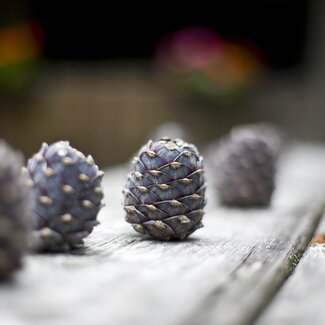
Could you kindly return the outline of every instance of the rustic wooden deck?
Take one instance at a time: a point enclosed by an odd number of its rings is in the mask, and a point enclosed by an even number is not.
[[[100,214],[101,225],[87,238],[84,248],[71,254],[41,255],[27,256],[23,270],[16,275],[15,283],[0,285],[0,325],[26,324],[41,325],[81,324],[140,325],[253,324],[263,325],[280,324],[325,324],[325,310],[322,306],[325,295],[325,245],[308,245],[315,232],[325,230],[325,221],[322,221],[325,201],[325,147],[303,144],[293,146],[283,157],[279,167],[277,187],[271,207],[266,209],[232,209],[219,206],[212,186],[208,187],[208,203],[204,220],[205,227],[197,231],[188,240],[177,242],[160,242],[138,236],[124,220],[121,191],[124,185],[127,166],[118,166],[108,170],[104,179],[106,206]]]

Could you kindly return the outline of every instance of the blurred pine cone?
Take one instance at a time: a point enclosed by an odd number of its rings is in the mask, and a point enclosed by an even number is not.
[[[275,185],[276,162],[278,153],[272,145],[271,138],[259,130],[253,128],[241,127],[234,129],[228,137],[222,141],[214,157],[215,179],[220,200],[224,205],[243,206],[265,206],[269,205]]]
[[[124,191],[124,200],[127,222],[132,224],[133,228],[140,233],[149,235],[159,240],[183,239],[202,226],[201,220],[204,214],[203,209],[205,205],[205,177],[202,160],[195,146],[180,140],[163,139],[156,142],[150,141],[140,149],[138,155],[133,161],[133,166]]]
[[[270,123],[265,123],[261,123],[247,124],[237,126],[233,128],[232,133],[239,133],[239,132],[243,135],[244,133],[248,135],[252,133],[252,136],[257,136],[265,141],[272,149],[277,158],[279,157],[281,153],[285,148],[288,144],[289,138],[288,140],[288,135],[285,134],[283,130],[276,126]]]
[[[29,159],[27,168],[36,202],[34,211],[37,222],[34,241],[34,249],[38,251],[65,251],[80,246],[83,242],[83,238],[92,232],[94,226],[98,225],[97,215],[102,205],[103,191],[101,187],[101,181],[104,173],[100,171],[91,156],[86,157],[79,151],[71,147],[68,142],[61,141],[51,145],[43,144],[39,152]]]
[[[161,124],[156,127],[151,133],[149,138],[153,139],[153,140],[157,141],[161,139],[185,139],[188,141],[192,141],[192,135],[189,129],[184,125],[178,122],[174,121],[169,121]]]
[[[0,141],[0,280],[9,280],[15,270],[21,266],[22,257],[25,252],[27,245],[27,241],[28,231],[31,227],[32,199],[30,191],[26,183],[26,179],[22,174],[23,158],[21,154],[15,151],[3,141]]]

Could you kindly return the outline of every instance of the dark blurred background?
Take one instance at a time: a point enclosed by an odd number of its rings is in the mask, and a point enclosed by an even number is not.
[[[191,4],[175,6],[175,2],[159,2],[149,5],[141,5],[134,3],[119,5],[96,0],[90,3],[86,1],[45,1],[33,1],[30,10],[33,17],[42,24],[46,35],[44,53],[46,57],[56,60],[94,60],[112,58],[116,59],[127,58],[151,58],[158,41],[165,35],[190,25],[202,25],[210,27],[225,37],[248,39],[255,43],[265,54],[272,67],[276,69],[284,69],[300,63],[303,58],[308,16],[308,6],[307,1],[301,0],[237,1],[231,0],[210,2],[204,1],[199,4]]]
[[[233,0],[177,5],[166,2],[156,2],[151,4],[127,3],[118,4],[104,1],[43,1],[1,0],[0,8],[0,135],[28,156],[37,150],[42,141],[52,142],[61,139],[71,140],[72,145],[87,153],[91,153],[102,167],[124,161],[144,142],[150,137],[159,125],[167,121],[177,121],[186,127],[192,140],[202,145],[219,137],[237,123],[273,122],[295,138],[312,141],[325,141],[324,114],[325,98],[323,88],[325,69],[324,41],[325,7],[322,1],[285,0],[261,1],[237,1]],[[207,64],[200,64],[213,53],[214,59]],[[202,29],[187,29],[191,25]]]

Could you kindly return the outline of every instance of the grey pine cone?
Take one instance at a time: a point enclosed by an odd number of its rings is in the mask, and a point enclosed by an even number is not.
[[[214,157],[215,179],[221,203],[232,206],[265,206],[269,205],[275,185],[276,162],[278,154],[273,145],[269,136],[267,138],[260,130],[245,128],[235,128],[229,136],[222,141]]]
[[[22,174],[23,159],[22,155],[9,147],[4,141],[0,141],[0,280],[6,280],[10,279],[14,271],[21,267],[22,257],[26,250],[29,231],[31,227],[32,199],[30,191],[26,183],[26,179]]]
[[[276,158],[278,158],[287,145],[288,137],[284,132],[284,131],[275,125],[268,123],[255,123],[249,124],[239,125],[233,128],[232,133],[239,133],[248,135],[257,136],[265,141],[272,149]]]
[[[183,239],[202,226],[201,220],[204,214],[203,209],[205,205],[205,192],[206,186],[202,158],[194,145],[178,140],[163,139],[156,142],[149,141],[146,145],[142,147],[133,162],[132,170],[128,177],[124,192],[124,208],[126,212],[126,221],[131,224],[136,231],[142,234],[147,234],[159,240]]]
[[[177,139],[182,139],[186,138],[188,141],[191,140],[192,136],[190,132],[185,125],[175,121],[169,121],[161,124],[156,127],[151,133],[149,137],[150,138],[156,141],[165,138],[170,139],[168,138]]]
[[[61,141],[48,146],[45,142],[42,146],[39,152],[34,155],[28,162],[27,168],[35,200],[35,206],[34,211],[36,222],[36,228],[34,234],[34,241],[33,246],[36,251],[66,251],[78,247],[83,244],[83,238],[92,232],[94,226],[98,225],[97,215],[102,205],[103,191],[101,185],[102,178],[104,173],[100,171],[91,156],[86,157],[79,151],[69,145],[69,142]]]

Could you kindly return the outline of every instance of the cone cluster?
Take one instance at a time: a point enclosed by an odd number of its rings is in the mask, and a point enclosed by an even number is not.
[[[91,156],[86,156],[65,141],[60,141],[50,145],[44,143],[39,151],[28,160],[27,168],[22,169],[23,161],[22,156],[13,150],[4,142],[0,140],[0,279],[8,279],[21,264],[21,259],[29,242],[35,251],[44,252],[60,252],[67,251],[82,245],[84,239],[98,223],[97,216],[102,206],[103,193],[102,184],[103,173],[98,167]],[[195,146],[178,139],[164,138],[158,141],[150,141],[140,149],[133,161],[123,193],[124,199],[125,219],[139,233],[161,240],[184,239],[202,226],[205,204],[206,180],[202,157]],[[269,206],[275,185],[276,162],[280,151],[280,137],[271,129],[266,133],[259,127],[238,127],[223,139],[211,158],[219,197],[222,204],[234,206]],[[33,240],[27,240],[34,221]]]

